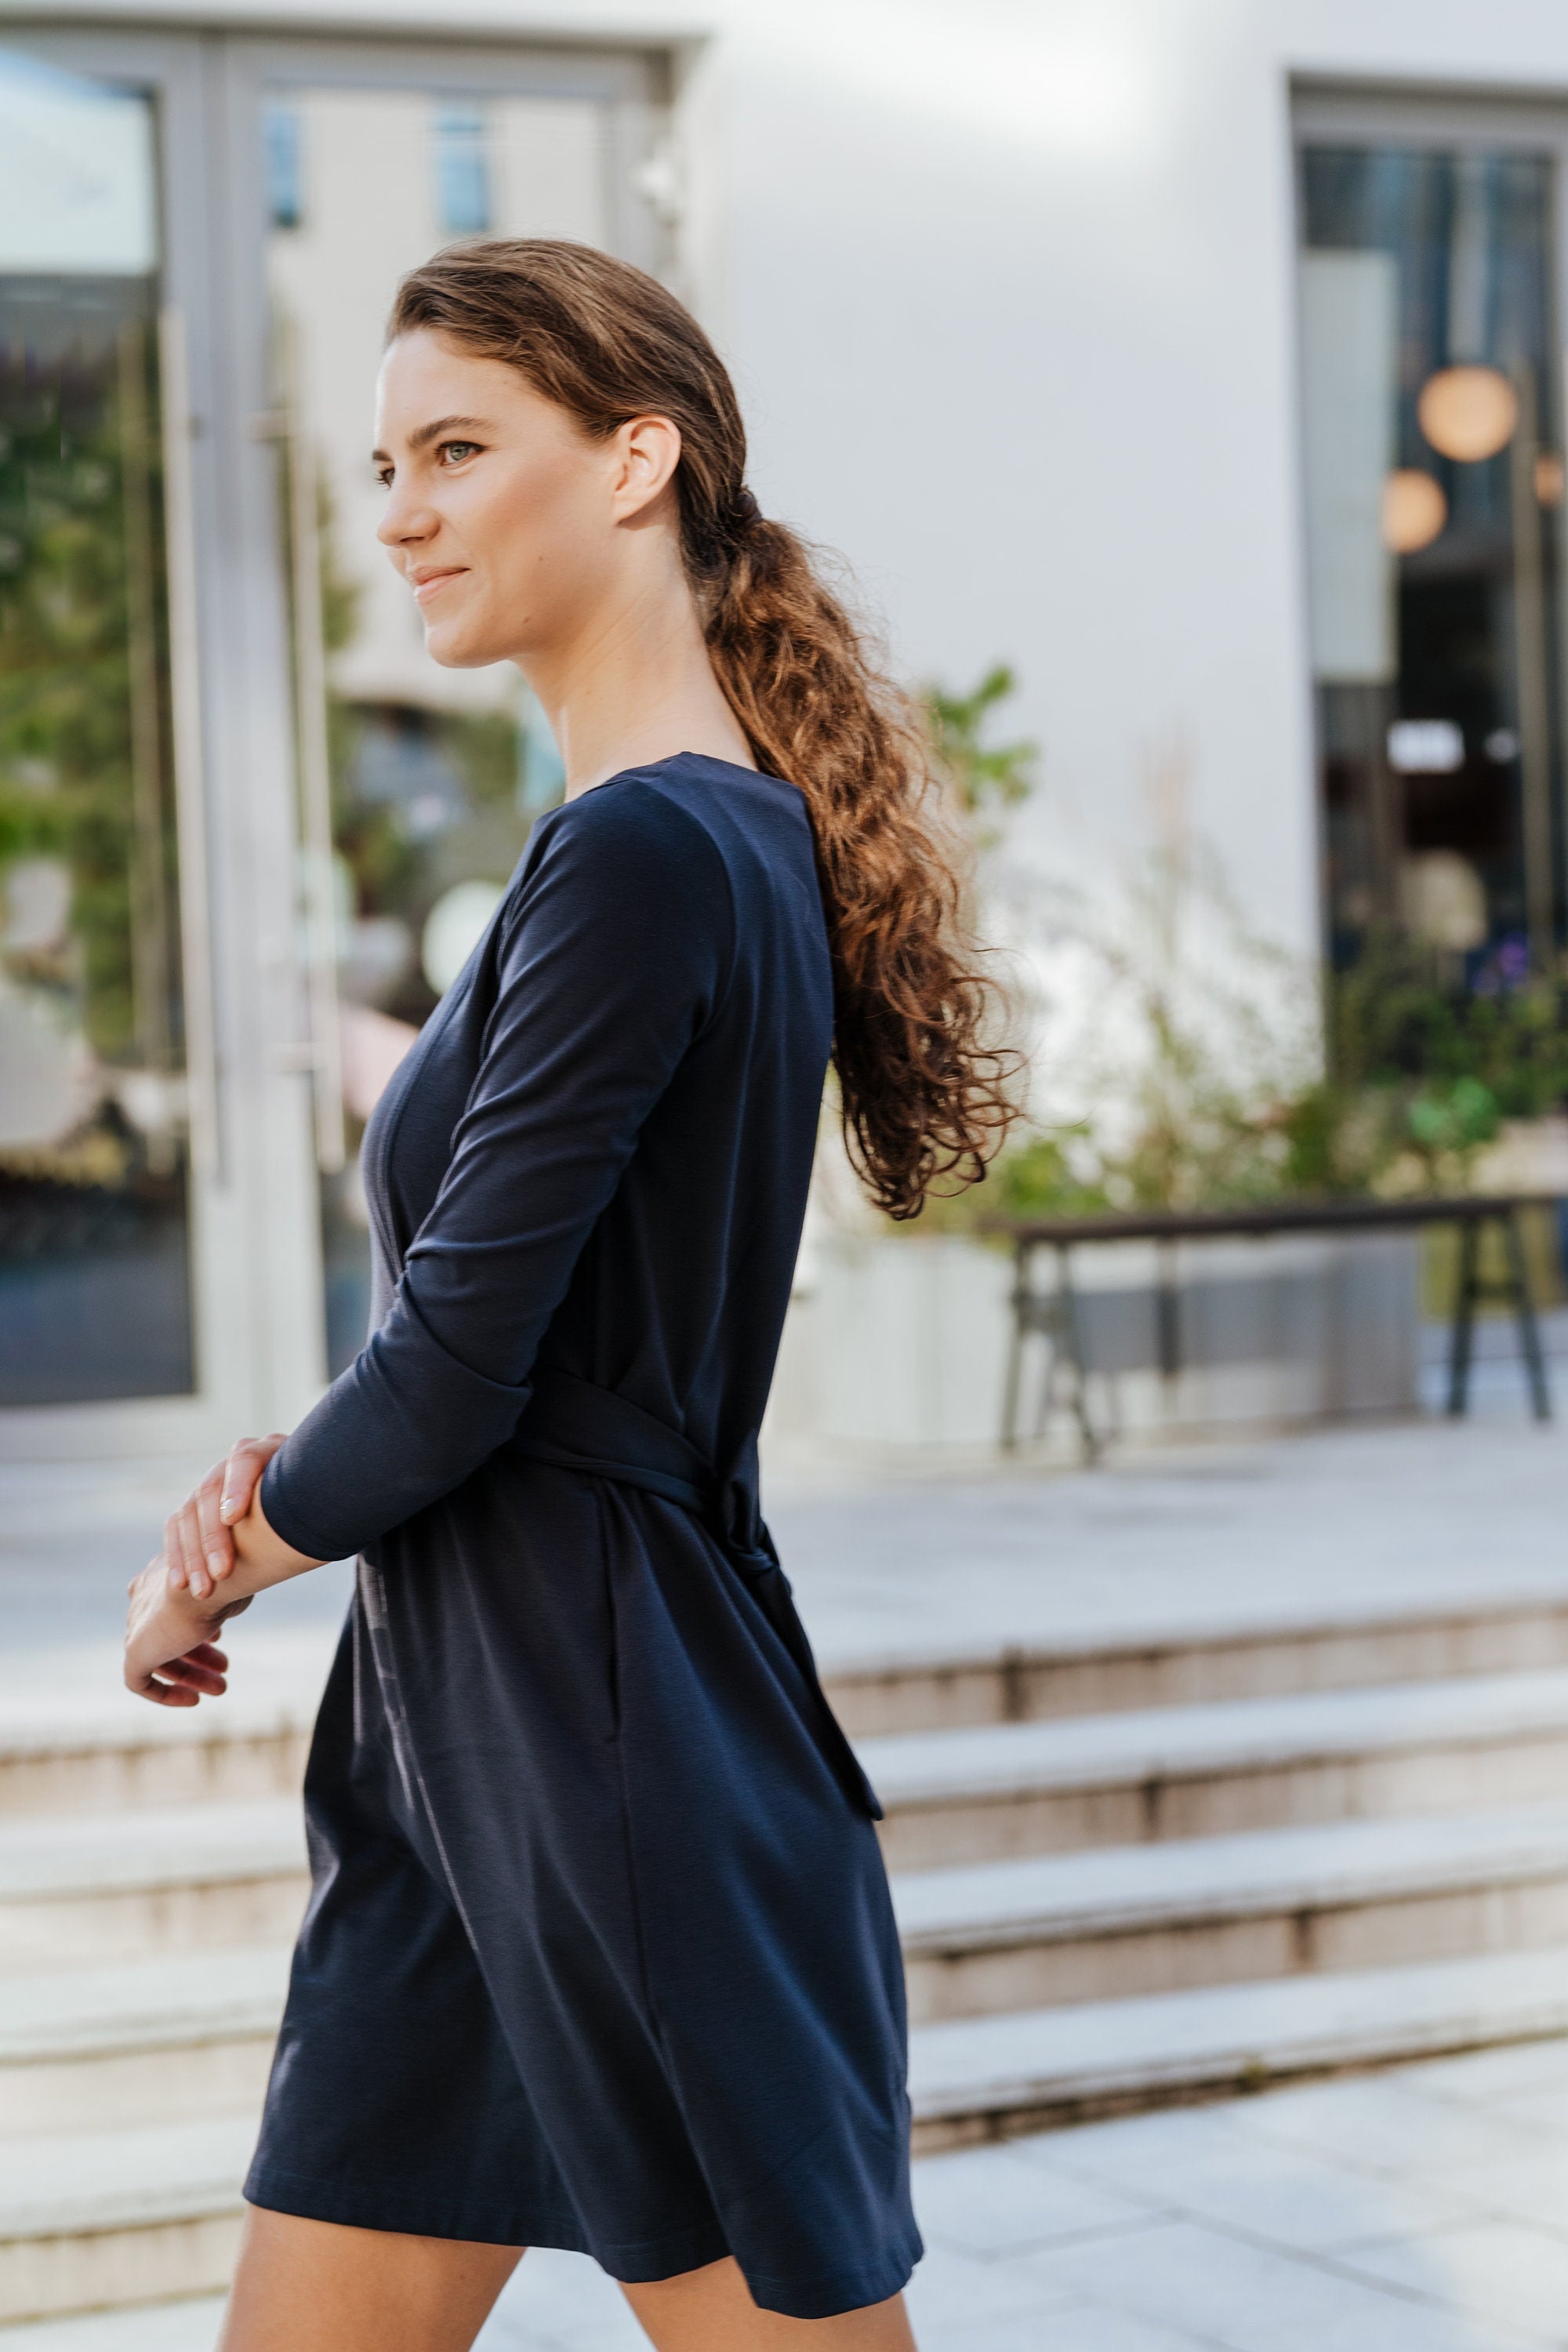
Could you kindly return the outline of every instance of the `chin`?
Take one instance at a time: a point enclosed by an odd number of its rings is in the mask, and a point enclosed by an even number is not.
[[[438,666],[454,668],[476,668],[492,666],[505,657],[504,653],[458,627],[437,625],[426,631],[426,648],[428,655]]]

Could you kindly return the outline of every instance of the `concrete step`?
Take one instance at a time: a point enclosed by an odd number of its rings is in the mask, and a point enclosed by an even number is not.
[[[241,1802],[296,1793],[301,1784],[310,1739],[309,1726],[248,1727],[223,1717],[218,1706],[202,1706],[174,1718],[192,1725],[196,1736],[145,1739],[137,1738],[80,1742],[79,1734],[0,1751],[0,1820],[205,1803]]]
[[[1143,1844],[903,1874],[893,1881],[914,2023],[1297,1975],[1568,1944],[1568,1804],[1557,1802],[1468,1814],[1281,1829],[1161,1844]]]
[[[26,1975],[61,1966],[88,1966],[109,1953],[123,1958],[291,1940],[301,1913],[306,1887],[303,1827],[297,1798],[238,1805],[179,1807],[130,1813],[28,1819],[0,1823],[0,1977]]]
[[[862,1740],[858,1751],[887,1810],[882,1843],[890,1869],[908,1870],[1100,1845],[1225,1834],[1268,1827],[1521,1804],[1550,1799],[1568,1788],[1568,1671],[1555,1670],[1324,1692]]]
[[[1315,1977],[1299,1977],[925,2025],[910,2035],[910,2081],[917,2153],[1185,2099],[1249,2093],[1293,2077],[1344,2071],[1568,2032],[1568,1968],[1560,1950],[1501,1953]]]
[[[311,1727],[335,1638],[329,1628],[250,1633],[240,1620],[230,1645],[235,1671],[227,1697],[190,1709],[160,1708],[135,1698],[121,1687],[118,1653],[104,1643],[35,1655],[25,1682],[0,1694],[0,1817],[153,1808],[193,1802],[234,1802],[289,1794],[299,1788]]]
[[[223,2114],[258,2111],[287,1985],[289,1950],[275,1945],[9,1979],[0,2006],[0,2139],[31,2132],[83,2131]]]
[[[826,1662],[825,1682],[839,1717],[854,1738],[1280,1696],[1294,1693],[1568,1666],[1568,1601],[1550,1595],[1479,1592],[1451,1598],[1372,1593],[1355,1609],[1339,1596],[1317,1609],[1287,1593],[1277,1600],[1261,1578],[1256,1591],[1219,1611],[1071,1629],[1042,1644],[963,1653],[953,1644],[932,1655]]]
[[[0,2352],[214,2352],[225,2305],[224,2296],[205,2296],[75,2315],[68,2318],[22,2322],[0,2328]]]
[[[225,2285],[233,2259],[241,2207],[239,2187],[255,2137],[253,2116],[107,2131],[51,2134],[0,2143],[0,2322],[214,2291]]]
[[[1044,1645],[983,1648],[825,1663],[825,1683],[840,1717],[856,1738],[1226,1702],[1415,1681],[1568,1667],[1568,1601],[1548,1595],[1373,1596],[1354,1613],[1339,1599],[1321,1612],[1264,1591],[1205,1613],[1070,1628]],[[118,1690],[118,1667],[107,1650],[42,1658],[26,1687],[0,1696],[0,1818],[259,1800],[297,1789],[331,1645],[320,1633],[274,1637],[240,1632],[235,1638],[235,1677],[229,1697],[189,1710],[153,1710]]]

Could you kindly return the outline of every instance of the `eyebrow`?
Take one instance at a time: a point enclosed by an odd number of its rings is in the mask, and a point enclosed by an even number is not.
[[[494,429],[486,420],[467,415],[447,415],[422,425],[409,436],[409,448],[416,451],[427,446],[443,436],[461,430],[489,433]],[[378,448],[372,452],[372,464],[384,464],[392,462],[387,452]]]

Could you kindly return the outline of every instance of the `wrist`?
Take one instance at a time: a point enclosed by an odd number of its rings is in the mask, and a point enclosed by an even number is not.
[[[321,1561],[289,1546],[272,1528],[263,1508],[258,1481],[247,1513],[232,1529],[237,1561],[226,1589],[236,1595],[251,1595],[321,1566]]]

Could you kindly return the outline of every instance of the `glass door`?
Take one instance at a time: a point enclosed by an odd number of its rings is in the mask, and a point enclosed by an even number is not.
[[[269,405],[277,425],[280,572],[286,589],[300,828],[300,928],[308,996],[309,1083],[320,1187],[324,1347],[329,1371],[349,1361],[363,1339],[369,1304],[368,1234],[357,1157],[365,1122],[384,1085],[488,921],[540,813],[559,796],[562,772],[546,725],[513,668],[445,672],[426,657],[417,612],[375,538],[383,497],[371,470],[374,388],[390,303],[400,275],[452,239],[474,235],[559,236],[616,250],[656,268],[666,258],[658,166],[663,110],[652,68],[639,60],[258,44],[243,53],[265,264]]]
[[[1309,100],[1300,126],[1300,305],[1310,616],[1330,948],[1336,964],[1353,962],[1373,935],[1397,931],[1426,945],[1464,987],[1495,992],[1553,968],[1564,938],[1563,535],[1567,483],[1562,369],[1563,129],[1549,119]]]
[[[653,56],[60,26],[0,29],[0,1454],[205,1450],[297,1418],[364,1332],[366,1244],[356,1146],[381,1085],[452,976],[560,782],[548,735],[513,674],[437,671],[374,536],[379,510],[368,461],[381,329],[398,274],[458,233],[578,236],[658,268],[668,261],[673,203],[661,67]]]
[[[168,304],[161,248],[158,127],[152,93],[73,72],[0,44],[0,1408],[183,1395],[195,1387],[191,1191],[194,1156],[211,1160],[210,1037],[205,1016],[199,760],[174,644],[176,604],[191,592],[184,563],[189,498],[182,322]]]

